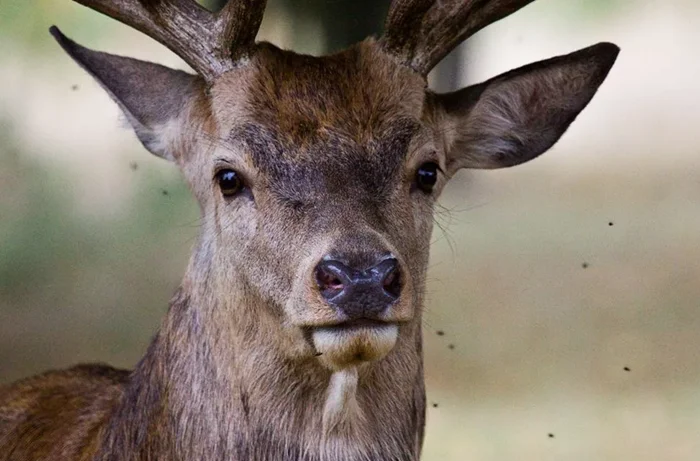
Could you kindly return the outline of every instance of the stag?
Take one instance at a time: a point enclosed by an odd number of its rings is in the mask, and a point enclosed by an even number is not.
[[[266,2],[259,0],[230,0],[218,13],[208,11],[191,0],[75,0],[151,36],[179,55],[195,70],[194,74],[81,47],[52,26],[51,32],[63,49],[106,90],[119,106],[147,151],[177,164],[201,206],[202,226],[186,272],[156,337],[133,372],[97,365],[83,365],[30,378],[0,388],[0,458],[6,460],[61,460],[406,461],[419,459],[424,432],[425,408],[421,322],[434,206],[447,181],[460,169],[489,169],[516,166],[540,155],[556,143],[600,87],[620,52],[616,45],[605,43],[526,66],[452,93],[438,94],[428,88],[426,75],[454,47],[479,30],[529,4],[533,0],[393,0],[381,37],[367,39],[337,54],[320,57],[301,55],[255,40]]]

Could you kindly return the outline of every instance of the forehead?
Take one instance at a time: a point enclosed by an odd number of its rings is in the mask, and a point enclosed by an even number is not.
[[[277,134],[263,127],[253,124],[238,125],[230,134],[230,143],[240,145],[248,155],[256,169],[263,174],[269,186],[283,197],[302,199],[322,193],[329,194],[340,193],[346,195],[350,189],[356,194],[382,196],[389,191],[393,183],[392,179],[400,177],[400,169],[409,150],[409,146],[419,129],[415,122],[405,119],[399,119],[382,133],[361,143],[347,137],[340,133],[325,133],[315,142],[311,142],[304,146],[288,145]]]
[[[256,167],[271,177],[286,180],[295,175],[304,175],[313,170],[342,181],[343,176],[351,174],[366,185],[379,186],[388,175],[392,175],[405,156],[410,143],[420,130],[426,83],[419,75],[393,62],[370,40],[335,55],[323,57],[304,56],[281,50],[269,44],[262,44],[251,63],[246,67],[223,76],[212,89],[212,110],[222,138],[233,144],[242,144]]]
[[[368,40],[338,54],[321,57],[305,56],[282,50],[268,44],[262,44],[249,65],[223,76],[212,89],[212,110],[222,136],[235,135],[244,126],[249,133],[251,126],[257,127],[281,146],[283,151],[293,154],[322,145],[334,144],[338,147],[355,144],[359,146],[385,141],[393,135],[404,133],[410,126],[419,124],[423,110],[426,82],[421,76],[395,63],[377,47],[373,41]]]

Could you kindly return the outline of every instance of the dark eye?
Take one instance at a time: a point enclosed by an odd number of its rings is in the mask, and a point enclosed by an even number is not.
[[[232,197],[241,191],[243,184],[239,175],[234,170],[226,169],[216,172],[216,177],[219,186],[224,197]]]
[[[420,166],[416,173],[415,183],[417,188],[427,193],[432,192],[433,188],[437,182],[439,167],[435,162],[427,162]]]

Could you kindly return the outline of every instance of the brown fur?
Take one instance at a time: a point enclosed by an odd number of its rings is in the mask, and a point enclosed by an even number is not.
[[[445,96],[427,90],[425,78],[388,51],[385,43],[369,39],[333,56],[315,58],[281,50],[269,44],[259,44],[247,62],[211,81],[154,65],[87,50],[53,30],[63,48],[105,87],[126,113],[139,138],[151,152],[177,162],[201,207],[203,225],[186,274],[159,332],[135,370],[129,374],[99,366],[85,366],[47,374],[0,389],[0,460],[107,460],[364,461],[413,461],[419,458],[424,430],[425,408],[421,322],[434,205],[448,178],[460,167],[488,168],[510,166],[536,158],[556,141],[594,94],[618,53],[613,45],[602,45],[511,72],[489,82]],[[393,254],[402,270],[402,296],[379,317],[392,327],[345,331],[331,328],[345,319],[323,299],[312,273],[323,257],[343,258],[352,266],[366,266],[385,254]],[[246,186],[236,197],[225,198],[218,188],[215,175],[221,167],[238,171]],[[442,172],[432,193],[416,188],[416,170],[427,162],[437,162]]]
[[[97,435],[107,420],[114,406],[118,403],[128,379],[128,372],[101,365],[82,365],[66,370],[49,372],[0,388],[0,460],[66,459],[89,460],[96,450]]]

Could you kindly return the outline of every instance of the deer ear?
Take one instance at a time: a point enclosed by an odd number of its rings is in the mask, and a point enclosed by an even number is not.
[[[518,165],[539,156],[555,144],[582,110],[586,107],[606,77],[617,57],[620,48],[612,44],[602,43],[573,53],[532,64],[509,72],[483,83],[451,93],[436,95],[437,117],[443,125],[440,130],[445,133],[447,148],[448,168],[452,174],[459,168],[493,169]]]
[[[172,161],[176,158],[169,147],[173,130],[168,128],[177,120],[188,101],[200,87],[201,79],[197,76],[152,63],[90,50],[74,42],[61,33],[57,27],[52,26],[50,32],[65,51],[85,70],[94,77],[121,109],[141,142],[149,151],[158,156]]]

